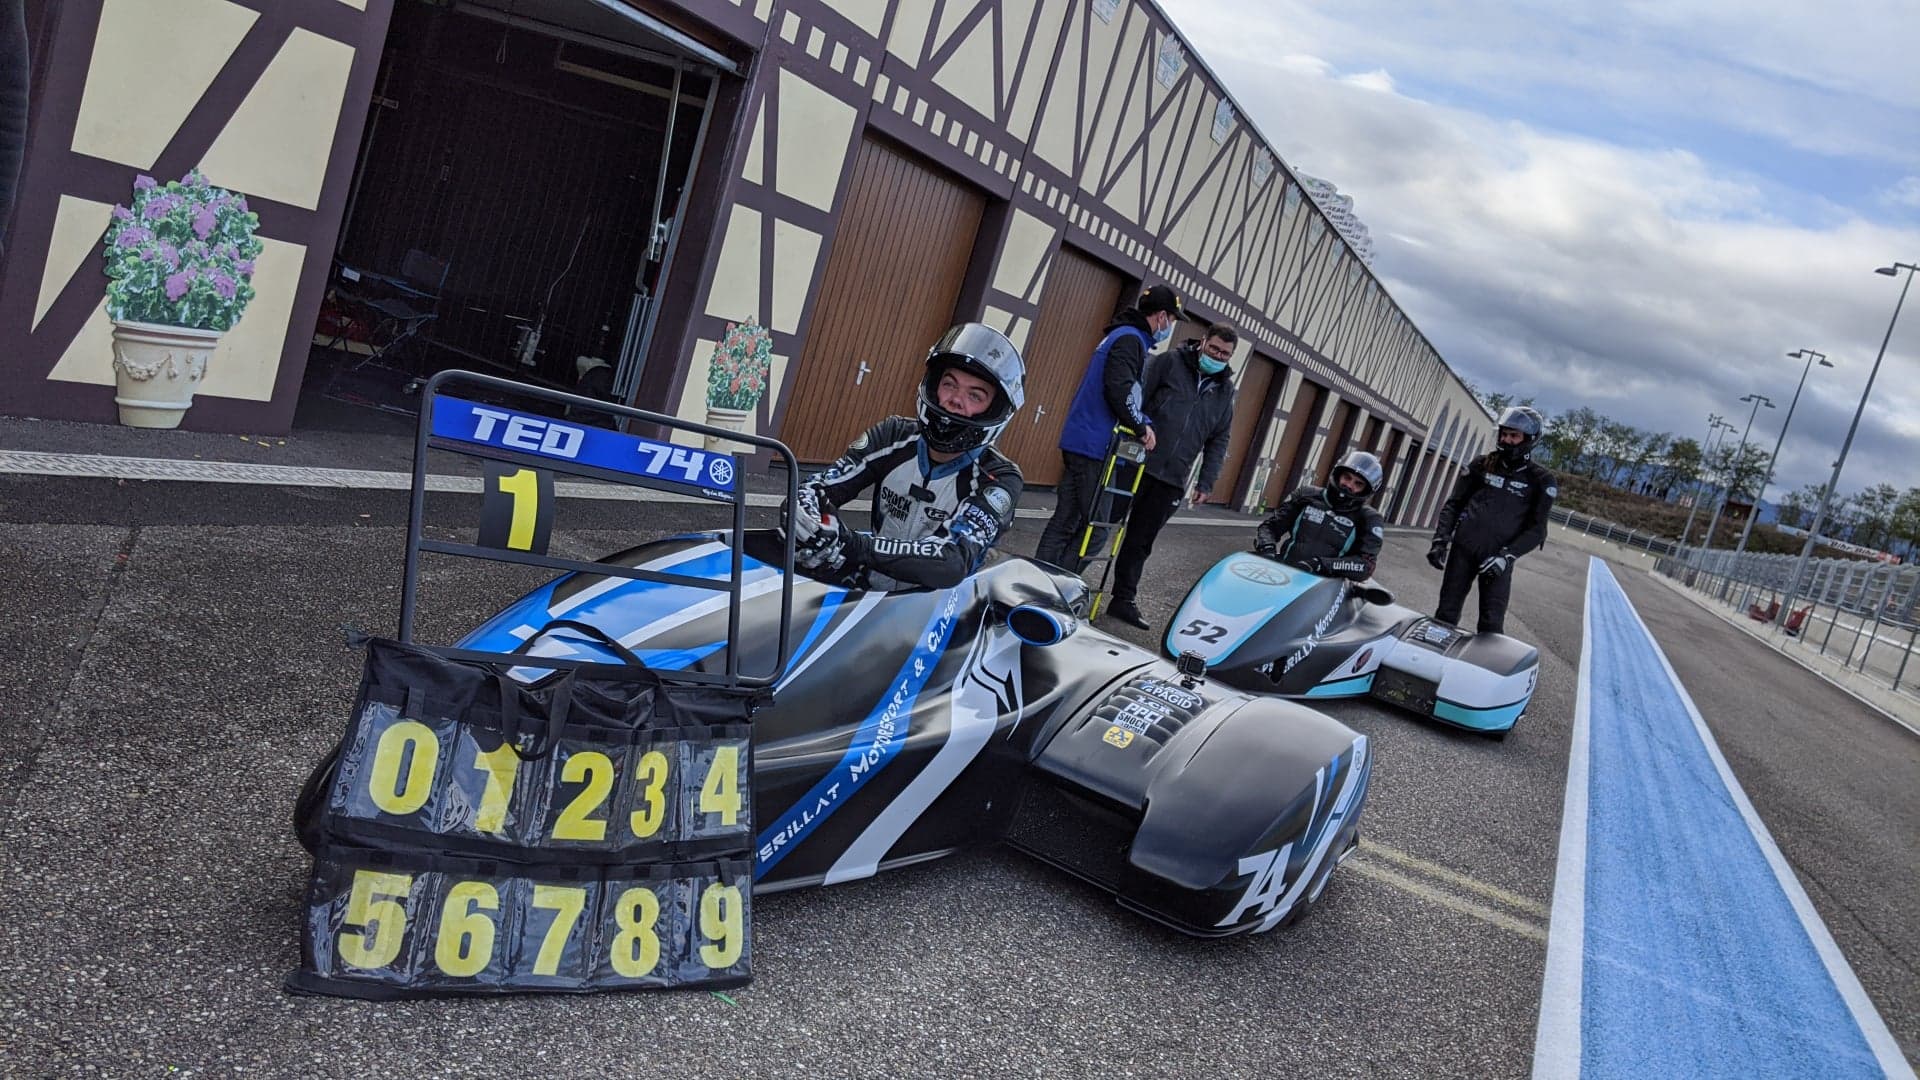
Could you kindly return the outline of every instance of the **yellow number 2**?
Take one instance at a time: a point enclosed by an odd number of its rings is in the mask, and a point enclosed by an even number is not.
[[[634,887],[626,890],[616,902],[615,916],[620,932],[613,937],[610,950],[610,962],[616,973],[625,978],[641,978],[651,973],[658,963],[660,944],[655,927],[660,910],[658,898],[650,888]]]
[[[700,933],[714,943],[702,946],[699,951],[701,962],[711,970],[725,969],[737,962],[744,948],[744,917],[740,888],[716,882],[707,886],[700,899]]]
[[[586,783],[585,787],[560,814],[552,830],[554,839],[588,841],[599,841],[605,838],[607,821],[588,816],[603,805],[612,789],[615,769],[609,756],[596,751],[583,751],[569,756],[562,769],[562,780],[567,783]]]
[[[339,941],[339,954],[350,967],[373,969],[386,967],[398,957],[405,938],[406,916],[400,901],[408,896],[412,882],[412,875],[356,870],[350,892]]]
[[[723,825],[732,826],[737,823],[742,803],[737,777],[740,751],[738,745],[720,745],[715,748],[715,753],[700,792],[699,809],[702,814],[715,813],[721,814]]]
[[[539,488],[538,478],[533,470],[524,468],[497,478],[500,491],[513,497],[513,506],[507,541],[508,548],[525,551],[532,549],[536,529]]]

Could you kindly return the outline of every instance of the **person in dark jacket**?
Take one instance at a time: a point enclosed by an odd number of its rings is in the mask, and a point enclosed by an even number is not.
[[[1545,428],[1539,413],[1525,406],[1508,407],[1498,420],[1498,448],[1471,462],[1440,511],[1427,562],[1443,573],[1435,619],[1457,626],[1469,589],[1479,580],[1478,632],[1503,633],[1514,561],[1545,544],[1550,508],[1558,492],[1555,475],[1529,459]]]
[[[1106,505],[1101,490],[1101,473],[1117,423],[1133,430],[1150,453],[1157,446],[1156,433],[1146,410],[1141,382],[1148,350],[1171,337],[1174,326],[1184,315],[1178,296],[1164,284],[1145,289],[1134,305],[1118,312],[1093,354],[1070,406],[1059,441],[1063,466],[1053,516],[1045,527],[1034,555],[1037,559],[1078,573],[1083,564],[1078,550],[1087,522]]]
[[[1210,327],[1204,339],[1193,339],[1149,359],[1142,382],[1146,413],[1152,418],[1157,443],[1146,458],[1146,471],[1131,502],[1124,539],[1115,561],[1113,600],[1107,610],[1115,618],[1144,630],[1148,625],[1136,606],[1138,583],[1157,536],[1180,504],[1197,458],[1201,462],[1192,501],[1203,502],[1211,493],[1226,458],[1234,410],[1234,373],[1228,365],[1239,337],[1232,326],[1220,322]]]
[[[1255,552],[1314,574],[1362,581],[1372,576],[1384,541],[1384,515],[1367,503],[1383,481],[1383,469],[1375,454],[1355,450],[1333,469],[1327,488],[1304,485],[1286,498],[1256,529]]]

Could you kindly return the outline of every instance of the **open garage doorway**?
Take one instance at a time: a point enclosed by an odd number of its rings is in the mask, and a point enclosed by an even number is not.
[[[627,398],[643,362],[679,220],[683,218],[703,140],[732,121],[711,115],[716,84],[733,62],[618,0],[396,0],[336,251],[302,405],[312,394],[411,413],[419,380],[443,368],[461,367],[620,401]]]

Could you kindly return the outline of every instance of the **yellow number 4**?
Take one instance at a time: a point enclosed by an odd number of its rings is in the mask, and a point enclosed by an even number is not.
[[[742,804],[738,781],[739,760],[740,750],[738,745],[718,745],[699,794],[699,811],[704,814],[720,814],[724,825],[731,826],[737,823]]]

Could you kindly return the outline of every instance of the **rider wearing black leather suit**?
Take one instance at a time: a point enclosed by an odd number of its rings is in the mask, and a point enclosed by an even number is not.
[[[1383,480],[1383,470],[1375,455],[1360,450],[1349,454],[1333,471],[1328,487],[1301,486],[1257,527],[1255,551],[1317,575],[1361,581],[1371,577],[1384,540],[1384,517],[1366,502]]]
[[[1513,561],[1545,544],[1550,508],[1557,494],[1557,481],[1551,472],[1529,459],[1545,427],[1539,414],[1529,407],[1518,406],[1506,408],[1498,422],[1498,448],[1470,463],[1439,512],[1428,562],[1443,573],[1435,619],[1457,626],[1468,593],[1477,578],[1480,590],[1477,632],[1502,633],[1510,594]]]
[[[983,324],[968,323],[952,327],[929,352],[918,402],[918,418],[888,416],[857,438],[842,457],[801,485],[793,516],[797,563],[816,577],[856,588],[950,587],[976,571],[1012,520],[1023,485],[1020,470],[990,445],[1023,403],[1024,364],[1007,337]],[[875,489],[869,529],[853,529],[835,509],[870,487]]]

